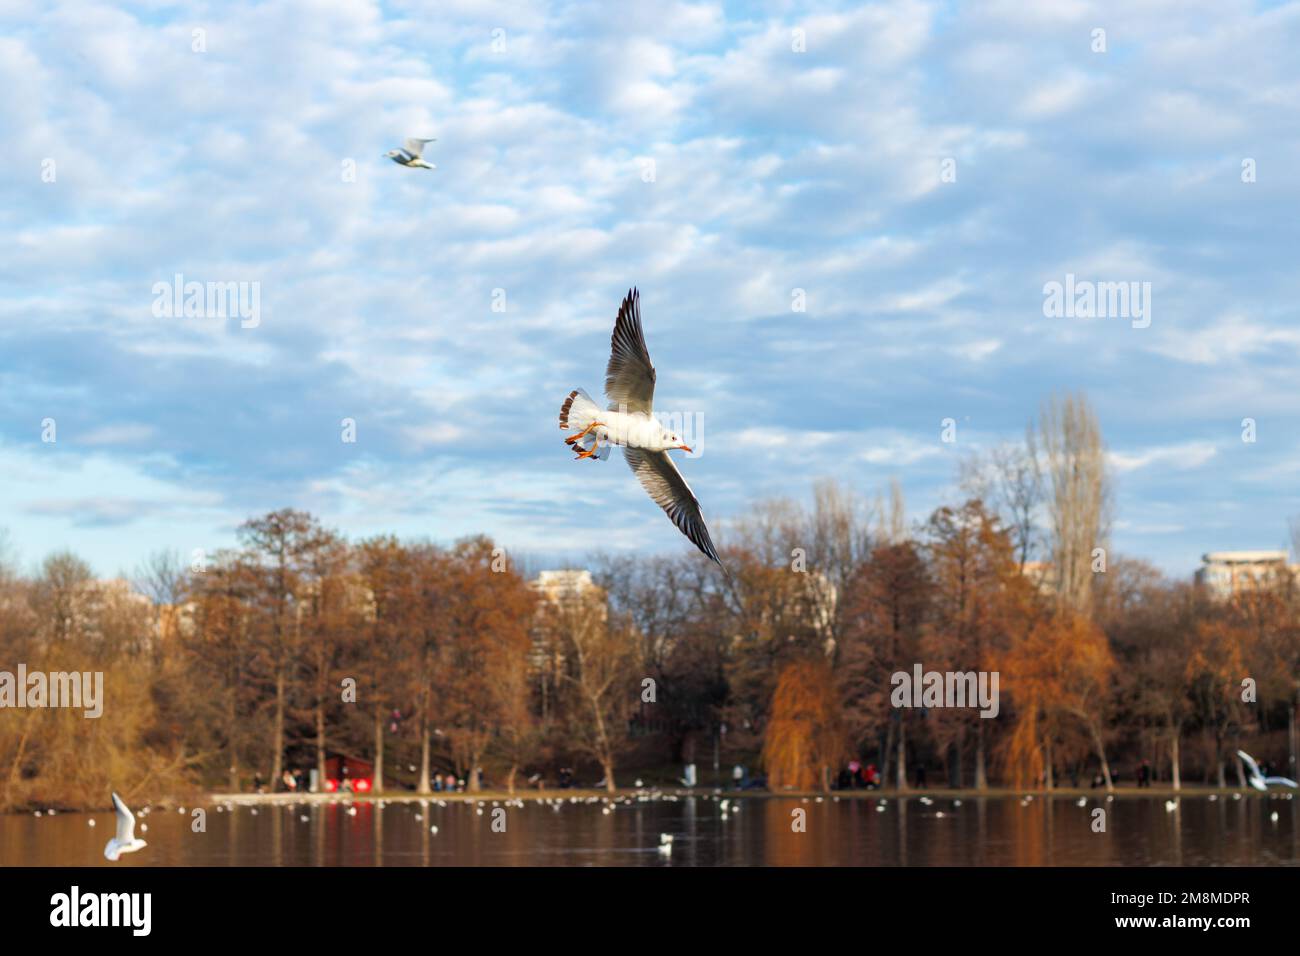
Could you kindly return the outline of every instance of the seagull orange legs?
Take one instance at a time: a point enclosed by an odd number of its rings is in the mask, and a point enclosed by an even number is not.
[[[588,434],[594,429],[598,427],[604,427],[604,423],[594,421],[580,432],[574,435],[566,437],[565,443],[572,446]],[[590,450],[581,450],[577,451],[575,460],[580,460],[584,458],[594,458],[599,447],[599,440],[597,436]]]

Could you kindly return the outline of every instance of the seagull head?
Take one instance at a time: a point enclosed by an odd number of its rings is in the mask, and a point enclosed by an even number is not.
[[[659,450],[682,450],[688,453],[692,452],[691,448],[683,443],[679,435],[667,428],[660,425]]]

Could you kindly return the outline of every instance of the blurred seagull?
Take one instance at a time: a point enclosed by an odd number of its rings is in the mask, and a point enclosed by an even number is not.
[[[1270,786],[1290,787],[1294,789],[1298,788],[1297,782],[1288,778],[1274,776],[1264,777],[1256,761],[1244,751],[1238,750],[1237,753],[1244,763],[1249,774],[1248,784],[1253,788],[1261,792],[1266,792]]]
[[[115,837],[107,842],[104,853],[107,860],[118,861],[120,854],[138,851],[146,846],[146,842],[135,837],[135,817],[114,791],[112,799],[116,812],[116,830]]]
[[[425,145],[437,140],[432,139],[406,138],[403,148],[388,151],[385,155],[396,163],[408,167],[435,169],[435,165],[427,162],[421,157]]]
[[[578,429],[564,441],[574,449],[578,459],[607,459],[611,445],[622,445],[627,463],[647,493],[700,551],[726,571],[715,549],[694,495],[667,452],[674,449],[692,452],[677,435],[662,426],[653,416],[652,407],[656,375],[645,342],[639,308],[639,293],[635,288],[629,291],[619,310],[611,338],[611,354],[606,371],[605,392],[610,404],[604,411],[582,388],[571,391],[560,409],[559,423],[561,430]]]

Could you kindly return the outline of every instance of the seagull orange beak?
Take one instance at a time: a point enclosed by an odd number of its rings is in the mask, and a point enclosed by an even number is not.
[[[672,446],[676,449],[682,450],[688,453],[692,453],[692,449],[689,447],[683,444],[684,445]]]

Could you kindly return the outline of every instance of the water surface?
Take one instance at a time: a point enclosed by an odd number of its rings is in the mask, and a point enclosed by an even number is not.
[[[79,866],[187,865],[398,866],[718,866],[751,865],[881,866],[984,865],[1003,866],[1300,865],[1300,801],[1280,795],[1183,796],[1170,812],[1163,797],[1092,797],[1080,808],[1077,797],[1008,797],[919,799],[743,798],[703,795],[570,803],[557,807],[534,801],[431,802],[347,802],[206,806],[206,832],[193,832],[191,811],[154,809],[140,820],[148,847],[111,865],[101,855],[114,823],[112,813],[0,816],[0,865]],[[1106,810],[1106,832],[1093,832],[1094,810]],[[673,835],[671,855],[659,851],[661,833]],[[504,820],[505,832],[493,831],[493,820]],[[802,810],[805,832],[795,831]]]

